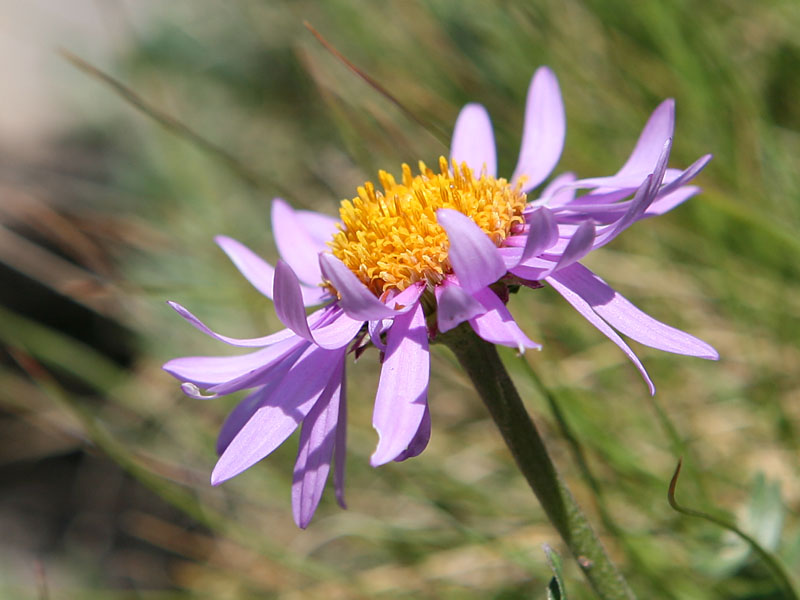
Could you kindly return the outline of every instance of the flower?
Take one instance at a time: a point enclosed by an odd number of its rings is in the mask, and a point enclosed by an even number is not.
[[[416,456],[427,446],[431,430],[427,398],[430,340],[466,321],[483,340],[520,349],[541,347],[522,332],[505,306],[510,289],[549,284],[593,324],[620,346],[641,371],[652,393],[654,388],[642,364],[614,329],[642,343],[671,352],[716,359],[716,352],[704,342],[645,315],[577,261],[590,251],[605,244],[637,220],[665,212],[699,191],[687,184],[711,158],[705,156],[683,172],[666,168],[675,114],[672,101],[665,101],[651,116],[630,158],[614,176],[581,180],[568,173],[555,178],[533,202],[526,195],[546,179],[560,158],[565,134],[565,117],[557,80],[549,68],[538,69],[529,88],[519,162],[510,180],[497,177],[494,141],[489,115],[481,105],[469,104],[461,111],[454,129],[450,161],[441,157],[438,172],[420,162],[417,176],[404,164],[400,181],[384,171],[378,173],[383,192],[370,183],[358,188],[358,196],[341,204],[340,221],[315,212],[294,210],[279,198],[272,203],[272,228],[281,258],[274,268],[239,242],[221,235],[215,240],[254,287],[274,301],[276,313],[287,329],[262,338],[234,339],[214,332],[182,306],[169,304],[198,330],[231,345],[258,349],[242,356],[177,358],[166,363],[163,368],[181,381],[184,392],[196,398],[211,398],[242,390],[252,390],[225,421],[217,441],[219,459],[210,479],[215,485],[234,477],[272,452],[302,424],[291,495],[295,521],[302,529],[308,525],[319,502],[333,462],[335,495],[342,506],[346,431],[345,357],[350,350],[358,355],[371,344],[381,351],[382,365],[372,420],[380,438],[370,463],[375,466]],[[316,305],[323,306],[307,317],[305,307]]]

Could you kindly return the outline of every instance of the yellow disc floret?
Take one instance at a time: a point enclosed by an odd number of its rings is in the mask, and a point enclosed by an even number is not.
[[[441,208],[455,209],[469,217],[499,246],[509,234],[513,225],[523,223],[522,213],[526,200],[520,182],[513,186],[503,178],[497,179],[482,173],[478,178],[465,163],[448,165],[447,159],[440,157],[438,174],[419,161],[419,175],[413,176],[408,164],[402,165],[402,182],[396,182],[392,175],[384,171],[379,171],[379,180],[383,188],[381,193],[370,181],[358,188],[357,198],[342,201],[340,209],[341,224],[330,245],[334,255],[350,268],[377,297],[390,290],[402,290],[414,283],[422,281],[435,286],[451,271],[448,255],[448,238],[443,228],[437,223],[436,211]]]

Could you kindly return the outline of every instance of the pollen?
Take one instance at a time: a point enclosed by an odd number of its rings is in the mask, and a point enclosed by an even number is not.
[[[378,179],[384,191],[377,190],[370,181],[357,188],[358,196],[350,200],[343,200],[340,209],[341,223],[330,244],[333,253],[378,297],[391,290],[401,291],[416,282],[424,282],[431,286],[439,284],[452,269],[448,259],[449,244],[447,234],[437,222],[436,211],[442,208],[455,209],[469,217],[485,232],[495,245],[500,246],[515,224],[522,224],[526,197],[521,190],[522,181],[513,186],[505,179],[488,176],[484,171],[477,177],[466,164],[448,163],[446,158],[440,156],[438,173],[419,162],[419,175],[413,175],[408,164],[403,164],[401,183],[386,171],[379,171]]]

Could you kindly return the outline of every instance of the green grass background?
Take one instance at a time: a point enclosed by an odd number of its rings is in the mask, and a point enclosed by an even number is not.
[[[655,317],[706,339],[720,351],[720,363],[669,355],[634,344],[659,389],[654,399],[622,353],[550,290],[524,291],[512,299],[512,313],[544,351],[503,356],[558,465],[641,599],[761,599],[782,597],[766,569],[738,539],[709,523],[676,514],[666,502],[667,485],[679,456],[685,457],[677,499],[686,506],[730,516],[781,559],[790,572],[800,573],[800,437],[800,101],[800,5],[794,0],[746,1],[450,1],[166,2],[132,47],[98,65],[148,102],[226,152],[228,159],[162,127],[87,74],[82,81],[87,118],[75,126],[75,138],[102,149],[107,179],[71,208],[114,230],[91,234],[113,267],[104,277],[105,312],[133,333],[138,357],[127,369],[63,333],[4,309],[0,340],[36,362],[26,374],[13,362],[2,365],[0,400],[7,410],[85,440],[188,517],[170,521],[141,511],[128,516],[128,533],[167,553],[163,566],[170,584],[162,589],[113,589],[88,555],[53,551],[50,569],[71,574],[50,582],[49,598],[544,598],[550,576],[542,543],[565,553],[464,376],[441,347],[432,355],[431,405],[434,437],[420,458],[372,470],[367,463],[377,439],[369,423],[379,367],[374,351],[349,367],[348,511],[338,509],[328,489],[311,527],[301,532],[292,523],[289,498],[296,437],[251,470],[219,488],[208,486],[217,429],[236,398],[202,402],[184,397],[159,364],[175,356],[229,351],[182,322],[164,303],[179,300],[218,331],[250,338],[279,328],[270,304],[244,281],[211,239],[217,234],[232,235],[274,261],[276,254],[268,223],[270,199],[281,195],[294,205],[335,215],[339,201],[382,168],[397,173],[402,162],[433,161],[446,151],[452,125],[462,104],[477,100],[489,109],[496,132],[500,174],[510,174],[516,161],[527,85],[538,65],[549,65],[559,78],[568,120],[566,147],[558,168],[589,176],[613,173],[624,162],[650,112],[665,97],[677,99],[677,125],[670,166],[685,166],[707,151],[715,158],[698,179],[704,193],[664,217],[640,223],[586,262],[609,283]],[[424,122],[415,122],[327,53],[303,26],[305,20]],[[568,598],[592,598],[575,565],[564,555]],[[6,570],[7,597],[39,597]],[[101,119],[90,117],[92,105],[116,106]],[[552,395],[543,395],[522,360],[536,372]]]

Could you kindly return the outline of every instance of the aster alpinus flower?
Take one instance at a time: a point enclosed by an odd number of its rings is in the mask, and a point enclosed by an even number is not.
[[[383,192],[369,182],[358,188],[358,197],[341,202],[340,221],[312,211],[296,211],[278,198],[272,204],[272,228],[281,258],[274,268],[236,240],[222,236],[215,239],[246,278],[275,304],[276,313],[287,329],[265,337],[239,340],[215,333],[181,305],[170,304],[197,329],[227,344],[259,349],[241,356],[175,358],[164,365],[189,395],[203,399],[252,389],[223,424],[217,447],[220,457],[211,477],[215,485],[241,473],[276,449],[302,424],[292,490],[292,505],[296,524],[305,528],[314,514],[333,463],[336,496],[342,507],[346,427],[345,358],[349,351],[359,354],[371,344],[381,351],[382,364],[372,421],[380,439],[370,462],[375,466],[416,456],[427,446],[431,429],[427,398],[430,340],[466,322],[483,340],[519,349],[540,348],[518,326],[505,305],[510,290],[550,284],[588,320],[621,347],[641,371],[652,392],[654,388],[640,361],[614,330],[661,350],[716,359],[716,352],[704,342],[645,315],[577,261],[593,249],[606,244],[635,221],[667,211],[699,191],[686,183],[709,161],[706,156],[684,171],[666,169],[674,120],[672,101],[663,102],[648,122],[630,158],[615,176],[580,180],[570,173],[557,177],[534,202],[526,195],[548,177],[562,154],[566,121],[557,80],[549,68],[540,68],[530,84],[519,161],[510,180],[497,177],[493,132],[485,108],[474,103],[464,107],[455,125],[450,160],[440,158],[438,172],[420,162],[418,176],[405,164],[399,181],[384,171],[378,173]],[[323,305],[307,317],[306,306]]]

